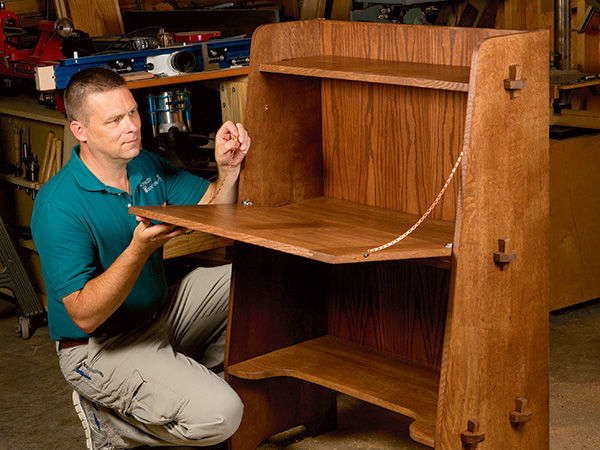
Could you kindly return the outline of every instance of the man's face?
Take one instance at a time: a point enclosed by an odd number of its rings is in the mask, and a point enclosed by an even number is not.
[[[107,92],[88,94],[86,101],[86,108],[89,113],[89,117],[86,124],[82,124],[82,131],[87,145],[92,153],[101,158],[109,160],[122,160],[129,161],[139,154],[141,142],[140,132],[141,122],[135,99],[127,87],[121,87]]]

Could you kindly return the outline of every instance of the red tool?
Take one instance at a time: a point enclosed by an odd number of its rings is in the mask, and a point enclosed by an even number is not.
[[[184,42],[188,43],[203,42],[208,40],[212,38],[221,36],[221,31],[192,31],[188,32],[175,32],[175,42]]]
[[[2,61],[0,65],[0,75],[12,76],[35,79],[35,68],[39,66],[56,65],[58,60],[64,59],[61,50],[61,38],[71,32],[70,20],[62,19],[55,22],[44,20],[40,21],[37,27],[41,34],[34,49],[21,49],[19,43],[19,37],[23,35],[24,31],[19,25],[19,18],[14,12],[8,11],[4,8],[4,2],[0,0],[0,57]]]

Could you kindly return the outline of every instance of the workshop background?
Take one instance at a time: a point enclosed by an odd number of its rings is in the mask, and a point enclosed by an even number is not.
[[[39,27],[42,22],[60,23],[71,31],[89,34],[102,49],[134,30],[161,25],[180,32],[199,31],[193,26],[201,23],[203,32],[220,29],[220,38],[233,37],[241,47],[249,43],[253,30],[262,23],[319,18],[466,27],[489,27],[522,30],[550,29],[548,111],[550,119],[550,441],[552,450],[600,449],[600,265],[597,209],[600,202],[600,97],[596,88],[600,83],[600,3],[589,0],[510,0],[357,2],[350,0],[246,0],[223,3],[216,0],[177,1],[173,0],[9,0],[0,3],[0,22],[3,26],[0,100],[0,288],[0,450],[84,449],[83,431],[70,401],[70,390],[62,378],[44,320],[46,299],[39,260],[28,227],[36,192],[67,160],[74,141],[54,90],[38,89],[26,64],[9,66],[10,42],[18,42],[22,49],[34,49],[41,39],[57,33],[55,26]],[[210,136],[223,119],[244,120],[247,63],[228,56],[228,70],[237,70],[235,77],[219,76],[171,88],[167,83],[157,89],[140,80],[134,95],[144,107],[144,144],[152,150],[164,152],[172,162],[200,175],[212,176]],[[340,424],[337,430],[312,438],[301,427],[279,435],[262,444],[261,450],[350,449],[426,449],[408,438],[409,419],[340,394],[339,399]],[[186,237],[170,244],[166,253],[174,272],[194,264],[228,261],[230,241],[212,237]],[[149,97],[160,99],[164,92],[189,105],[175,122],[180,132],[153,130],[152,105],[145,109]],[[24,299],[15,299],[15,281]],[[179,151],[182,142],[195,151]],[[19,23],[5,22],[16,15]]]

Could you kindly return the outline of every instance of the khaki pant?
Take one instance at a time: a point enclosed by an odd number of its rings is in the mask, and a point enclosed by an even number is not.
[[[88,344],[58,351],[60,365],[64,376],[74,389],[99,407],[100,417],[109,431],[112,444],[117,447],[128,448],[145,445],[209,446],[226,440],[236,431],[241,421],[243,408],[241,400],[226,382],[208,368],[222,365],[231,271],[231,266],[197,269],[184,278],[173,293],[155,321],[130,332],[116,336],[91,338]],[[198,354],[198,362],[190,357]]]

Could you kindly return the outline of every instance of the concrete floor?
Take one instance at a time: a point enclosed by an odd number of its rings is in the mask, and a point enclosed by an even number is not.
[[[15,332],[18,315],[15,305],[0,298],[0,422],[0,450],[84,450],[85,446],[83,431],[71,403],[71,391],[59,372],[56,356],[46,327],[37,329],[29,340],[21,340]],[[600,450],[600,302],[596,300],[552,314],[550,318],[551,345],[550,404],[550,430],[551,450]],[[392,450],[423,450],[429,448],[410,441],[407,435],[409,419],[345,396],[339,396],[339,428],[335,431],[313,438],[307,437],[302,427],[275,436],[261,445],[260,450]]]

